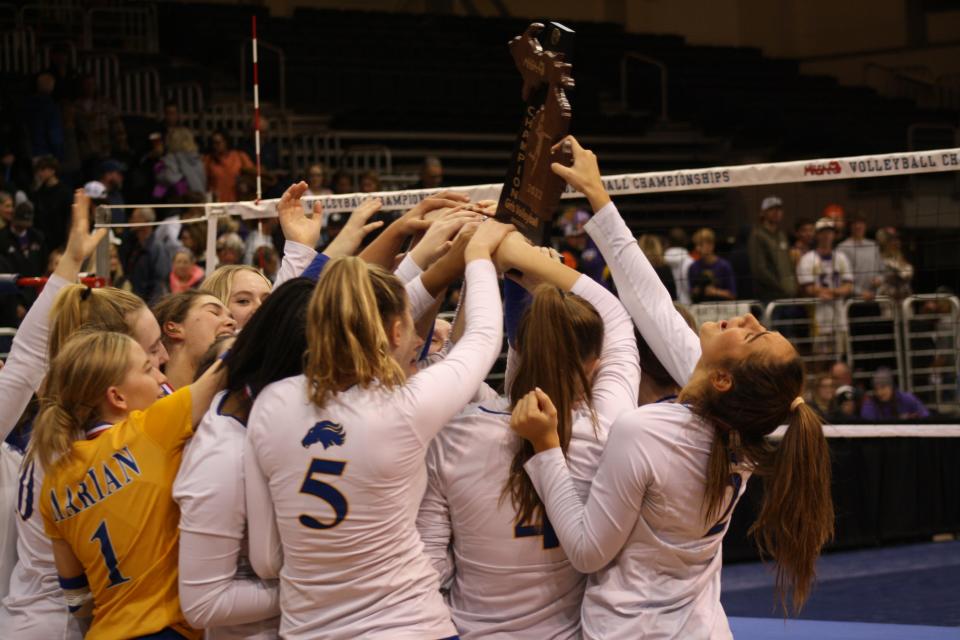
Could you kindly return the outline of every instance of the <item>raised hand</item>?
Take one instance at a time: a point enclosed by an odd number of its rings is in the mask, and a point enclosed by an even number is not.
[[[399,225],[398,229],[408,236],[419,231],[425,231],[433,221],[424,218],[428,213],[437,209],[457,207],[469,202],[468,196],[450,191],[445,191],[424,199],[398,219],[395,224]]]
[[[573,157],[573,164],[569,167],[557,162],[551,164],[552,171],[565,180],[568,184],[582,193],[586,196],[595,212],[608,203],[610,199],[603,184],[596,156],[592,151],[583,148],[573,136],[567,136],[552,148],[556,152],[565,142],[570,141]]]
[[[467,246],[465,253],[465,261],[469,262],[478,259],[489,259],[506,236],[516,228],[512,225],[501,223],[491,219],[487,219],[480,224]]]
[[[560,440],[557,431],[557,411],[549,397],[540,388],[535,388],[520,399],[515,406],[511,416],[510,427],[517,435],[531,442],[537,453],[552,448],[560,447]]]
[[[331,258],[355,255],[363,240],[370,232],[383,226],[383,221],[368,222],[370,217],[380,210],[383,201],[378,198],[371,198],[361,203],[351,214],[347,222],[337,236],[323,252]]]
[[[410,252],[412,258],[421,269],[425,269],[448,250],[452,243],[452,238],[468,223],[481,221],[483,215],[469,209],[457,207],[449,210],[433,222],[422,238]]]
[[[108,233],[108,229],[98,229],[90,233],[90,199],[83,189],[76,189],[74,195],[71,223],[66,249],[54,274],[71,281],[76,279],[84,262],[93,254],[97,246]]]
[[[312,216],[307,215],[300,200],[308,188],[307,182],[302,181],[292,185],[285,191],[277,205],[277,211],[280,225],[286,239],[314,248],[319,242],[322,229],[322,206],[319,201],[314,204]]]

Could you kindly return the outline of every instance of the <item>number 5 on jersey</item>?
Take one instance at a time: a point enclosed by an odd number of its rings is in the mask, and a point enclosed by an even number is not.
[[[311,462],[300,490],[300,493],[312,495],[328,503],[334,511],[334,520],[329,523],[322,522],[310,515],[301,514],[298,519],[303,526],[314,529],[328,529],[336,527],[345,519],[348,511],[348,504],[345,496],[334,487],[316,478],[317,475],[342,476],[346,462],[320,459],[314,458]]]

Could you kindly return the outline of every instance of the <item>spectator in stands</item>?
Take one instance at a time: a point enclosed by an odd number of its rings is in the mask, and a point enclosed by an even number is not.
[[[835,381],[827,374],[822,374],[816,377],[814,386],[810,393],[809,405],[825,420],[830,412],[832,402],[834,398],[836,387]]]
[[[842,300],[853,293],[853,275],[851,267],[844,254],[834,250],[835,226],[833,219],[824,217],[817,221],[815,228],[815,237],[816,247],[802,257],[797,267],[797,279],[803,296],[817,298],[815,313],[816,335],[815,350],[819,353],[836,353],[835,337],[844,331],[844,327],[837,326],[840,321]]]
[[[109,246],[110,266],[110,286],[133,293],[133,286],[130,280],[125,274],[120,258],[119,249],[119,240],[115,240],[115,238],[111,237]]]
[[[127,187],[127,195],[132,202],[143,203],[160,201],[165,192],[158,196],[154,194],[157,187],[157,175],[161,169],[160,165],[161,159],[166,153],[166,149],[162,134],[157,130],[148,135],[148,150],[130,167],[125,183]]]
[[[179,141],[190,140],[194,140],[194,132],[181,124],[179,109],[178,103],[172,101],[168,101],[164,104],[163,113],[163,118],[158,124],[158,129],[162,136],[165,145],[167,149],[174,152],[184,150],[177,145],[179,145]]]
[[[241,151],[231,149],[226,134],[222,131],[215,131],[211,137],[211,152],[204,157],[204,165],[206,173],[208,187],[214,194],[217,201],[222,202],[237,202],[237,192],[238,181],[242,175],[256,175],[255,165],[247,154]]]
[[[70,188],[60,180],[58,175],[59,163],[54,156],[48,155],[37,159],[34,166],[34,188],[31,194],[31,199],[35,206],[35,225],[44,234],[48,248],[58,248],[65,245],[70,223],[73,194]]]
[[[673,227],[667,235],[668,247],[664,254],[665,263],[670,266],[677,291],[677,301],[684,305],[690,305],[692,300],[691,293],[691,281],[689,277],[689,270],[694,261],[688,249],[688,238],[686,232],[678,227]]]
[[[275,217],[271,218],[262,218],[255,221],[252,229],[247,235],[243,257],[243,263],[248,264],[253,264],[254,255],[259,247],[264,246],[274,247],[273,240],[273,236],[275,229],[278,225],[278,218]]]
[[[33,158],[45,155],[53,155],[59,159],[63,159],[64,143],[64,136],[62,115],[59,107],[53,96],[56,84],[54,76],[45,72],[38,75],[36,81],[36,93],[25,101],[23,117],[29,138],[31,153]]]
[[[836,361],[831,365],[830,372],[831,377],[835,380],[836,384],[840,386],[853,386],[853,379],[851,370],[845,361]]]
[[[835,394],[830,406],[830,410],[827,417],[828,421],[834,424],[850,424],[860,422],[860,410],[858,406],[856,390],[850,385],[842,385],[837,387]]]
[[[584,210],[568,206],[558,219],[563,236],[559,249],[560,256],[565,265],[578,270],[587,275],[597,282],[609,286],[605,278],[606,263],[595,244],[585,230],[585,225],[591,219],[591,214]]]
[[[444,185],[444,181],[443,166],[441,160],[435,156],[426,156],[421,167],[419,180],[412,188],[438,188]]]
[[[68,46],[64,43],[55,43],[49,50],[49,64],[45,72],[51,74],[55,79],[55,89],[53,95],[54,99],[61,103],[67,101],[73,100],[79,95],[79,75],[71,63]]]
[[[180,127],[168,133],[167,138],[174,143],[172,147],[168,148],[154,168],[155,184],[153,196],[159,200],[185,196],[189,192],[204,193],[207,189],[207,177],[203,160],[200,156],[192,133],[188,129]]]
[[[98,182],[104,185],[105,191],[104,198],[109,205],[123,205],[125,202],[122,191],[124,180],[124,171],[127,169],[122,164],[112,159],[108,159],[100,164]]]
[[[229,232],[219,236],[216,245],[216,251],[218,259],[218,265],[233,265],[242,264],[244,253],[244,243],[239,234],[233,232]]]
[[[12,220],[15,207],[14,198],[10,193],[4,191],[0,191],[0,230],[8,227]]]
[[[379,174],[375,171],[368,171],[360,176],[360,191],[364,193],[370,193],[382,191]]]
[[[305,193],[306,196],[317,196],[328,195],[333,192],[326,185],[326,180],[327,174],[325,165],[321,163],[314,163],[308,169],[306,179],[308,185],[308,189]],[[305,207],[312,212],[312,204],[305,203]]]
[[[84,164],[94,166],[111,156],[114,128],[124,126],[116,106],[106,98],[100,95],[95,76],[87,75],[81,79],[80,96],[74,103],[75,108],[76,128],[80,156]]]
[[[854,295],[869,300],[873,299],[882,281],[880,275],[882,267],[882,261],[877,244],[872,240],[866,238],[867,225],[865,215],[856,212],[851,218],[849,225],[850,236],[837,246],[837,250],[845,255],[850,263],[854,274]]]
[[[44,275],[47,258],[47,253],[43,233],[34,228],[34,209],[30,202],[25,201],[15,206],[7,226],[0,230],[0,257],[4,262],[4,268],[0,270],[26,277],[39,277]]]
[[[5,147],[0,150],[0,190],[14,194],[19,191],[27,191],[31,185],[30,167],[27,161],[16,154],[12,147]]]
[[[173,257],[169,247],[157,234],[155,226],[131,227],[123,239],[121,256],[125,271],[131,280],[134,292],[150,304],[158,299],[167,292],[168,280]],[[141,207],[133,210],[129,222],[150,223],[157,221],[154,209]]]
[[[671,268],[665,262],[662,242],[658,236],[651,234],[643,234],[638,239],[638,244],[660,278],[662,282],[670,294],[672,299],[677,300],[677,291]]]
[[[826,206],[821,213],[821,217],[825,217],[830,219],[834,222],[836,237],[839,240],[846,238],[846,217],[844,208],[838,204],[832,203]]]
[[[190,250],[196,258],[199,266],[205,267],[207,222],[195,222],[181,225],[181,230],[178,238],[181,245]],[[200,207],[194,207],[186,211],[181,217],[181,221],[204,217],[204,210]]]
[[[175,252],[169,277],[169,292],[175,294],[190,289],[195,289],[202,283],[205,274],[203,269],[198,266],[194,254],[188,249],[181,247]]]
[[[734,272],[729,262],[715,255],[715,234],[711,229],[701,228],[693,235],[693,242],[701,257],[690,266],[688,274],[692,303],[732,300],[737,300],[737,293]]]
[[[913,420],[926,418],[930,415],[928,410],[918,398],[913,394],[895,389],[892,371],[888,368],[882,367],[873,375],[873,393],[867,396],[861,409],[861,416],[864,420],[873,421],[900,420]]]
[[[354,190],[352,178],[347,172],[341,170],[336,172],[331,179],[331,187],[334,194],[341,194],[352,193]]]
[[[793,265],[790,260],[786,235],[779,229],[783,216],[783,202],[778,196],[768,196],[762,201],[760,224],[754,228],[750,236],[748,245],[750,268],[753,279],[754,296],[765,303],[783,298],[792,298],[796,296],[797,288],[797,280]]]
[[[262,245],[255,251],[252,262],[252,266],[260,269],[263,273],[271,282],[275,282],[277,273],[279,268],[279,259],[277,251],[270,245]]]
[[[913,266],[906,259],[902,252],[899,234],[894,227],[887,227],[877,231],[876,237],[880,252],[882,262],[881,281],[877,291],[879,295],[884,295],[900,301],[911,295],[912,291],[911,283],[914,272]]]
[[[805,218],[801,218],[795,223],[794,230],[794,242],[789,251],[790,257],[795,269],[803,255],[813,249],[815,232],[813,221]]]

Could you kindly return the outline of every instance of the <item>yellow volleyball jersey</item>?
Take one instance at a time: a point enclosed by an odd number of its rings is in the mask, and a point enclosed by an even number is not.
[[[48,470],[38,502],[47,534],[65,540],[83,565],[94,599],[94,614],[86,640],[127,638],[150,634],[169,626],[189,638],[200,640],[202,632],[189,628],[181,611],[178,595],[178,574],[179,510],[172,498],[172,487],[180,464],[184,442],[193,434],[189,386],[159,400],[145,411],[136,411],[95,438],[74,442],[70,456]]]

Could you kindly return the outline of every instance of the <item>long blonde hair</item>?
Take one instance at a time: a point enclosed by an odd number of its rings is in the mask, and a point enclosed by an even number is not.
[[[67,340],[51,363],[40,399],[40,410],[35,420],[27,460],[38,460],[45,469],[58,463],[69,455],[73,443],[85,437],[85,431],[99,416],[99,406],[109,387],[121,384],[130,366],[130,349],[136,343],[130,336],[116,332],[96,330],[82,330]]]
[[[330,261],[325,267],[309,303],[306,330],[308,350],[304,372],[309,383],[311,400],[321,407],[336,393],[354,385],[366,387],[375,381],[388,387],[402,384],[406,377],[404,371],[392,356],[386,326],[407,310],[406,290],[396,277],[379,266],[371,265],[357,257],[344,257]]]
[[[50,313],[51,325],[48,346],[48,360],[52,362],[72,335],[81,328],[98,329],[102,331],[112,331],[131,335],[130,316],[140,310],[146,308],[145,302],[133,293],[111,287],[92,289],[84,285],[72,284],[66,286],[58,293]]]
[[[224,265],[217,267],[211,275],[205,279],[199,288],[199,290],[210,294],[218,298],[224,305],[228,305],[230,296],[232,292],[234,275],[242,271],[248,271],[254,273],[265,280],[268,286],[272,288],[272,284],[261,271],[250,265]]]

